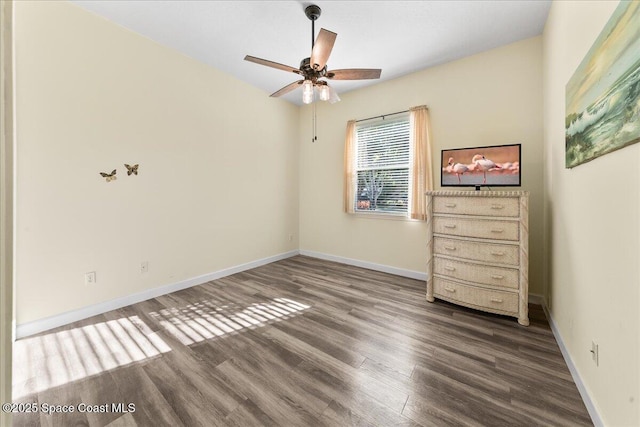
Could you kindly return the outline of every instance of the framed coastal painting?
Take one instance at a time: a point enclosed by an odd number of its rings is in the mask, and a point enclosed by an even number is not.
[[[572,168],[608,153],[640,141],[640,1],[621,1],[595,42],[566,85],[565,148],[565,167]]]

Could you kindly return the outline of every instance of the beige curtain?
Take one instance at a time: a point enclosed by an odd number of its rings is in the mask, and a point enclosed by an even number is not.
[[[356,138],[355,132],[356,126],[356,120],[352,120],[347,123],[345,143],[344,154],[344,211],[347,213],[354,213],[355,199],[355,164],[354,166]]]
[[[411,140],[413,152],[412,171],[411,175],[412,181],[412,188],[410,212],[410,218],[420,220],[426,220],[426,201],[425,192],[433,189],[432,164],[430,133],[430,127],[428,109],[426,106],[418,106],[410,109]]]

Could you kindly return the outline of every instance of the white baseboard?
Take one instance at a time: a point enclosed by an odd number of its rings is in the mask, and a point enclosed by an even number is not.
[[[569,353],[565,345],[561,335],[553,318],[546,305],[547,304],[543,304],[543,308],[549,322],[552,331],[561,351],[561,352],[579,392],[593,423],[597,427],[604,427],[604,424],[587,390]]]
[[[113,310],[197,285],[274,262],[300,254],[298,250],[294,250],[221,270],[141,292],[112,300],[92,305],[68,312],[17,325],[16,330],[16,339],[22,338],[39,333]]]
[[[540,305],[544,307],[546,306],[544,298],[542,295],[529,293],[528,298],[528,302],[533,304]]]
[[[307,250],[300,250],[298,254],[307,256],[354,266],[370,269],[371,270],[383,272],[409,278],[426,281],[426,272],[422,272],[398,268],[385,265],[379,264],[333,255]]]

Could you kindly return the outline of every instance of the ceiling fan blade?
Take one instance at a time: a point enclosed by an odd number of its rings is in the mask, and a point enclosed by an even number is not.
[[[299,86],[301,86],[304,81],[305,80],[301,80],[294,82],[284,87],[270,95],[272,97],[278,97],[283,95],[295,89]]]
[[[325,77],[329,79],[336,80],[351,80],[374,79],[379,79],[381,74],[382,69],[340,69],[338,70],[334,70],[328,71]]]
[[[300,70],[296,68],[275,62],[247,55],[246,54],[244,60],[258,64],[278,69],[285,71],[296,73],[296,74],[300,74]]]
[[[310,60],[310,65],[317,70],[322,70],[325,66],[332,50],[337,34],[322,28],[319,33],[314,44]]]

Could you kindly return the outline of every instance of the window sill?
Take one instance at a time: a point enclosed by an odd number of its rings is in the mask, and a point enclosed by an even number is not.
[[[407,214],[391,213],[373,212],[359,211],[355,211],[352,215],[359,218],[372,219],[378,219],[400,221],[416,221],[410,218],[409,218]]]

